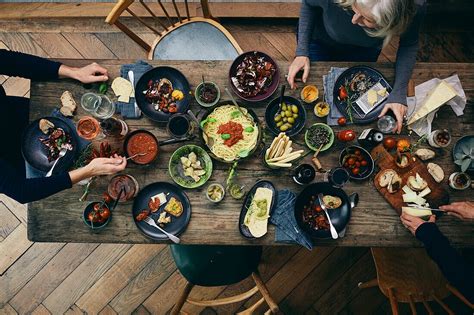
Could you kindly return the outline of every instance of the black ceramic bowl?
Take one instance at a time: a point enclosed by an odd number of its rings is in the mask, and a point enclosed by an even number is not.
[[[306,111],[299,100],[293,97],[289,96],[284,96],[283,101],[286,105],[296,105],[298,109],[298,116],[295,121],[292,128],[289,129],[284,133],[290,137],[298,134],[304,128],[306,119]],[[276,115],[280,108],[280,96],[274,99],[267,105],[265,113],[265,118],[266,124],[268,128],[273,134],[277,135],[281,132],[274,119]]]
[[[358,180],[364,180],[370,177],[374,170],[375,164],[369,152],[362,147],[353,145],[345,148],[341,152],[339,158],[339,163],[341,167],[345,168],[348,172],[351,179]],[[360,165],[358,174],[353,173],[352,168],[345,166],[346,159],[347,161],[346,155],[356,155],[357,152],[358,154],[360,150],[360,155],[367,163],[367,165]]]
[[[86,207],[83,212],[83,214],[82,218],[84,223],[93,230],[98,230],[102,229],[111,221],[112,215],[111,213],[110,215],[106,221],[101,223],[97,222],[98,223],[93,223],[89,221],[88,216],[93,210],[93,208],[95,204],[100,204],[103,202],[90,202]],[[110,210],[110,208],[105,202],[104,205],[105,206]]]

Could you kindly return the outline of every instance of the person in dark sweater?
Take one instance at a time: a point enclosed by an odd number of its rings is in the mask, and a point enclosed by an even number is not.
[[[404,226],[418,239],[423,243],[428,254],[438,266],[443,274],[450,283],[455,287],[472,303],[474,303],[474,270],[460,255],[450,244],[448,240],[439,230],[435,223],[435,215],[431,216],[429,221],[403,213],[400,218]],[[448,215],[453,215],[464,220],[474,220],[474,202],[456,202],[449,205],[441,206],[440,209],[446,211]]]
[[[309,75],[310,61],[349,61],[376,62],[383,46],[395,36],[400,36],[395,67],[396,77],[393,89],[380,116],[384,115],[390,110],[395,114],[397,121],[396,131],[400,133],[407,110],[406,101],[407,87],[416,59],[419,29],[426,10],[425,0],[302,0],[298,27],[296,57],[289,67],[287,79],[292,89],[296,88],[295,79],[298,72],[303,69],[302,81],[306,82]]]
[[[82,180],[93,176],[113,174],[122,170],[127,166],[125,157],[116,156],[109,158],[96,158],[85,167],[46,178],[39,178],[27,179],[25,175],[25,162],[21,153],[21,136],[29,121],[29,100],[23,97],[7,96],[4,89],[0,85],[0,133],[2,140],[0,147],[0,192],[22,203],[26,203],[45,198],[65,189]],[[95,63],[81,68],[69,67],[61,63],[22,53],[4,50],[0,50],[0,75],[15,76],[38,80],[52,80],[60,78],[71,78],[86,83],[90,83],[108,80],[107,70]]]

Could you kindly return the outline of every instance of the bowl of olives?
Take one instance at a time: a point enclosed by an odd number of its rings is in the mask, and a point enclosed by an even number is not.
[[[267,105],[265,113],[265,119],[267,127],[273,134],[277,135],[282,132],[291,137],[299,133],[304,127],[306,119],[306,111],[299,100],[290,96],[283,96],[283,101],[280,105],[280,97],[274,99]]]

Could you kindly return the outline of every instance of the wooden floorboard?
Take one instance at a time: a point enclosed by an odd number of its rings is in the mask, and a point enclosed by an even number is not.
[[[137,245],[32,243],[27,240],[25,227],[27,223],[26,207],[0,195],[0,314],[123,314],[164,314],[170,311],[186,282],[176,269],[167,245]],[[298,247],[264,248],[260,272],[272,295],[287,314],[388,314],[390,309],[388,301],[378,288],[359,290],[356,285],[360,281],[367,281],[375,276],[375,270],[368,248],[316,248],[311,252]],[[121,58],[142,59],[146,57],[145,52],[116,28],[105,24],[102,17],[93,19],[57,17],[71,14],[60,10],[50,19],[24,19],[2,20],[1,16],[13,13],[3,11],[0,4],[0,47],[54,58]],[[223,23],[245,50],[261,50],[280,60],[289,60],[293,58],[296,42],[294,32],[295,20],[248,20],[223,18]],[[445,32],[425,32],[420,35],[420,49],[417,59],[421,61],[446,62],[474,62],[474,35],[468,31],[447,29]],[[198,299],[225,297],[244,291],[253,285],[250,278],[239,284],[214,288],[194,288],[191,297]],[[256,302],[259,297],[254,297],[229,306],[203,309],[186,304],[184,309],[192,314],[229,314],[242,310]],[[0,83],[10,95],[29,96],[29,80],[19,78],[0,76]],[[396,38],[383,50],[379,60],[394,62],[398,45]],[[141,36],[150,44],[156,36],[129,19],[131,29],[139,31]],[[460,315],[469,311],[453,297],[445,299]],[[40,11],[28,10],[22,13],[25,17],[44,13],[50,5],[35,6]],[[463,254],[474,264],[474,250],[464,250]],[[89,14],[100,14],[81,6],[74,11]],[[406,305],[401,305],[401,314],[407,314],[409,310]],[[432,306],[440,314],[440,307]]]

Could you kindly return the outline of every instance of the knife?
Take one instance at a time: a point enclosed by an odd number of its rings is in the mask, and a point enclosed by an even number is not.
[[[414,208],[420,210],[427,210],[441,212],[446,212],[446,211],[436,208],[430,208],[421,206],[414,204],[408,204],[409,207]]]
[[[129,81],[131,82],[133,89],[135,89],[134,72],[131,70],[129,70],[128,73]],[[134,103],[135,115],[138,117],[140,117],[142,113],[137,104],[135,97],[134,98]]]
[[[411,78],[408,83],[407,94],[407,103],[408,111],[406,116],[408,121],[408,118],[412,116],[412,115],[415,111],[416,107],[415,85],[414,81]]]

